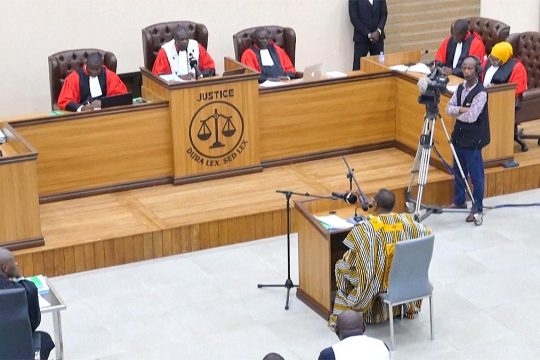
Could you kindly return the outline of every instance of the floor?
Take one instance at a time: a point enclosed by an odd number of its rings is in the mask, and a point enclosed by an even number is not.
[[[325,321],[297,299],[293,289],[289,311],[284,310],[286,290],[279,288],[257,289],[257,283],[284,283],[286,276],[286,237],[278,237],[147,261],[53,278],[52,282],[69,306],[63,314],[65,359],[262,359],[267,352],[278,352],[286,359],[316,359],[320,350],[337,341],[337,337],[327,328]],[[448,213],[430,216],[424,222],[435,230],[436,240],[430,275],[434,287],[435,341],[429,340],[429,313],[426,306],[416,320],[396,320],[396,349],[392,354],[393,359],[537,359],[540,346],[540,313],[536,310],[540,299],[540,244],[537,225],[540,220],[539,207],[518,207],[488,210],[481,227],[464,223],[465,213]],[[488,199],[484,205],[540,202],[540,189]],[[368,326],[367,335],[389,341],[388,324]],[[297,238],[292,236],[292,280],[297,282]],[[44,316],[41,328],[52,332],[51,316]]]

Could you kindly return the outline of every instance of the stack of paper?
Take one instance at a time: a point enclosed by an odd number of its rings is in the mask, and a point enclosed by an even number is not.
[[[315,218],[319,220],[326,228],[339,229],[349,229],[353,227],[354,225],[348,222],[344,219],[336,215],[330,215],[326,216],[315,216]]]

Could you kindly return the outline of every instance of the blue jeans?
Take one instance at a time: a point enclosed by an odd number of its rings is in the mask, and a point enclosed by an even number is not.
[[[473,188],[472,193],[476,207],[472,209],[472,212],[483,212],[484,183],[485,179],[483,162],[481,150],[474,149],[462,148],[455,146],[456,153],[463,170],[466,180],[469,176],[471,179]],[[454,204],[459,205],[464,204],[466,200],[465,184],[463,182],[459,169],[455,160],[454,161],[453,169],[454,171]]]

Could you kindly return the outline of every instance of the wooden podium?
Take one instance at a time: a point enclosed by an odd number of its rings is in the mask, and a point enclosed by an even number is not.
[[[13,250],[29,247],[43,245],[44,241],[41,231],[37,182],[36,173],[36,166],[37,152],[8,125],[0,123],[0,129],[6,136],[7,142],[0,146],[2,153],[0,160],[0,212],[1,225],[0,230],[0,246]]]
[[[202,78],[196,81],[168,82],[156,76],[146,69],[141,67],[143,81],[142,94],[144,98],[153,101],[168,101],[172,136],[174,169],[173,180],[174,184],[178,184],[228,175],[235,175],[262,170],[258,145],[259,135],[256,118],[258,111],[258,73],[229,58],[225,58],[225,69],[244,69],[244,74],[221,77]]]

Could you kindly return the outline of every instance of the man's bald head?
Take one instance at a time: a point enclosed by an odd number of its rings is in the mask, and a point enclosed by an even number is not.
[[[178,51],[186,51],[187,48],[189,43],[190,33],[189,29],[187,27],[181,26],[175,30],[174,35],[175,44],[176,46]]]
[[[19,271],[18,269],[18,265],[13,255],[9,250],[4,248],[0,248],[0,276],[7,278],[16,278],[20,277]]]
[[[346,310],[338,315],[337,319],[336,328],[336,332],[341,341],[344,339],[351,336],[363,335],[365,330],[365,326],[362,313],[351,310]]]
[[[378,191],[374,197],[374,199],[376,203],[376,210],[379,212],[390,212],[393,210],[395,203],[395,196],[392,192],[388,190],[383,188]]]

